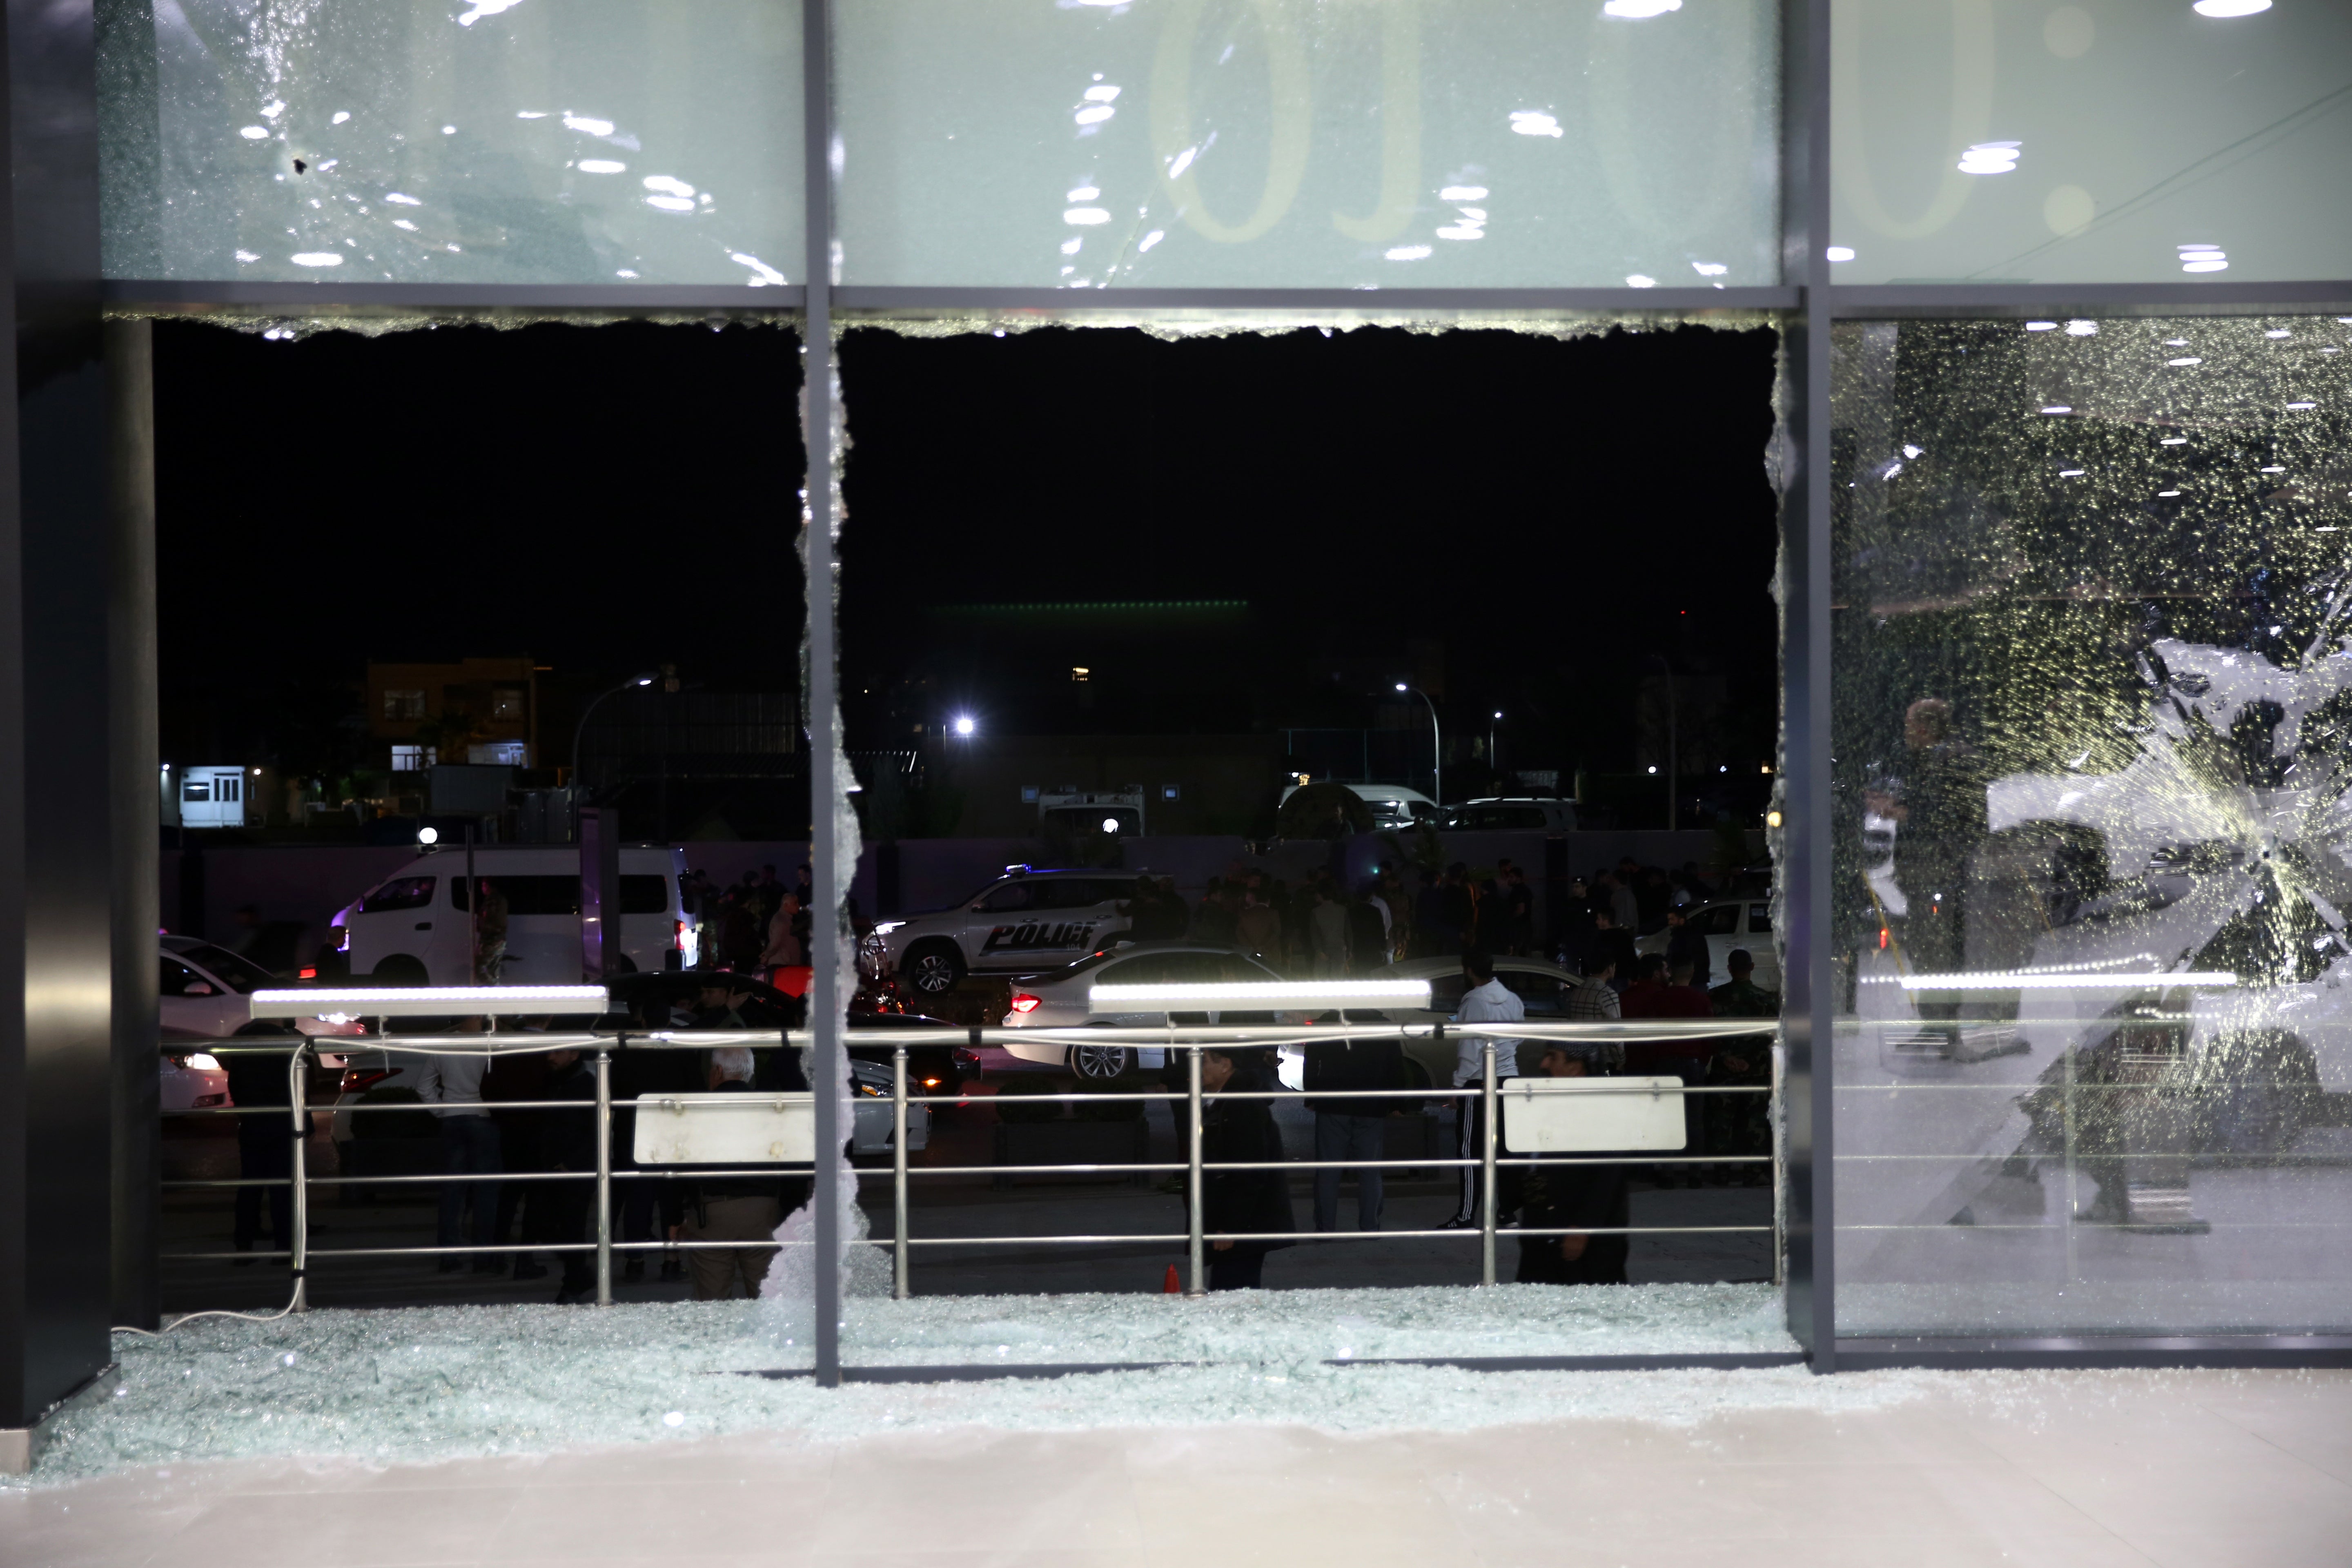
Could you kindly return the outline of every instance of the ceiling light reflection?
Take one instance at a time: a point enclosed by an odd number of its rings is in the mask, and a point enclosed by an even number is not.
[[[2227,19],[2256,15],[2270,9],[2273,0],[2195,0],[2192,8],[2197,14],[2210,18]]]
[[[1067,224],[1082,226],[1095,226],[1109,222],[1110,214],[1104,208],[1080,206],[1066,209],[1063,215],[1064,220]]]
[[[1440,200],[1450,202],[1473,202],[1485,200],[1490,194],[1487,187],[1472,185],[1452,185],[1442,189],[1439,194]]]
[[[1396,261],[1409,261],[1425,258],[1433,254],[1433,247],[1429,246],[1402,246],[1390,248],[1384,254],[1386,259]]]
[[[562,122],[566,128],[586,134],[599,137],[611,135],[615,128],[614,122],[605,120],[576,115],[567,112],[562,115]]]
[[[1680,10],[1683,0],[1605,0],[1602,9],[1605,16],[1625,19],[1646,19]]]
[[[2019,160],[2021,144],[2015,142],[1999,142],[1973,144],[1961,153],[1958,164],[1959,172],[1974,175],[1990,175],[2014,172]]]
[[[1856,253],[1852,247],[1833,245],[1827,247],[1825,253],[1826,259],[1832,263],[1850,262],[1855,259]]]
[[[1509,112],[1510,126],[1515,132],[1525,135],[1558,138],[1564,136],[1564,132],[1554,115],[1547,111],[1522,110]]]
[[[625,172],[626,164],[617,161],[600,159],[580,160],[575,166],[581,172],[594,174],[609,174]]]

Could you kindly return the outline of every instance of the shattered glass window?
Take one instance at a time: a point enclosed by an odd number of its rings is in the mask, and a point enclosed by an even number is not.
[[[845,282],[872,285],[1461,287],[1769,285],[1778,282],[1779,47],[1776,7],[1756,0],[1560,6],[1537,0],[1394,0],[1370,6],[1304,0],[1146,0],[1131,5],[1012,5],[961,0],[866,0],[838,12],[838,114],[846,164],[839,210]]]
[[[1832,7],[1832,257],[1840,283],[2264,280],[2336,278],[2352,244],[2352,209],[2311,194],[2333,187],[2352,150],[2352,9],[2340,5],[2190,5],[2185,3],[2051,6],[2042,0],[1981,0],[1947,5],[1911,0],[1841,0]]]
[[[1842,979],[1835,1119],[1839,1330],[1845,1333],[2339,1331],[2352,1321],[2352,991],[2345,925],[2352,891],[2352,469],[2346,447],[2352,317],[1855,323],[1837,329],[1834,366],[1834,954]]]
[[[556,6],[509,0],[185,1],[165,5],[101,5],[100,89],[105,274],[138,279],[468,283],[780,284],[797,277],[803,242],[800,8],[785,0],[567,0]]]

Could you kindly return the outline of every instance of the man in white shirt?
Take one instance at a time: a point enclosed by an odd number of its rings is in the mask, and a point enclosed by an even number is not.
[[[1466,986],[1452,1019],[1458,1024],[1523,1023],[1526,1010],[1522,999],[1496,980],[1492,958],[1481,949],[1465,952],[1462,961]],[[1465,1033],[1457,1037],[1457,1063],[1453,1082],[1456,1089],[1482,1087],[1484,1079],[1484,1047],[1491,1038],[1496,1049],[1498,1080],[1516,1075],[1519,1040],[1516,1037]],[[1483,1160],[1484,1134],[1483,1101],[1479,1098],[1457,1099],[1458,1157],[1473,1161]],[[1462,1228],[1478,1225],[1479,1164],[1460,1166],[1458,1213],[1444,1228]]]

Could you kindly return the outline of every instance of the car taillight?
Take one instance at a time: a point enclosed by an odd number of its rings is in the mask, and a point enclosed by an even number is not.
[[[673,919],[673,947],[682,952],[686,947],[686,921]]]
[[[315,967],[306,967],[299,970],[298,978],[303,980],[316,980],[318,973]]]
[[[1032,994],[1020,994],[1013,996],[1010,1004],[1012,1011],[1016,1014],[1025,1015],[1033,1011],[1041,1005],[1042,999]]]

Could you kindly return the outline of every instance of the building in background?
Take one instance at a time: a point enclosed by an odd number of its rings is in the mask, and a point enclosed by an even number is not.
[[[393,773],[421,773],[440,763],[529,767],[540,763],[538,675],[542,670],[526,655],[501,658],[467,658],[454,663],[368,663],[364,701],[368,731],[382,764]]]

